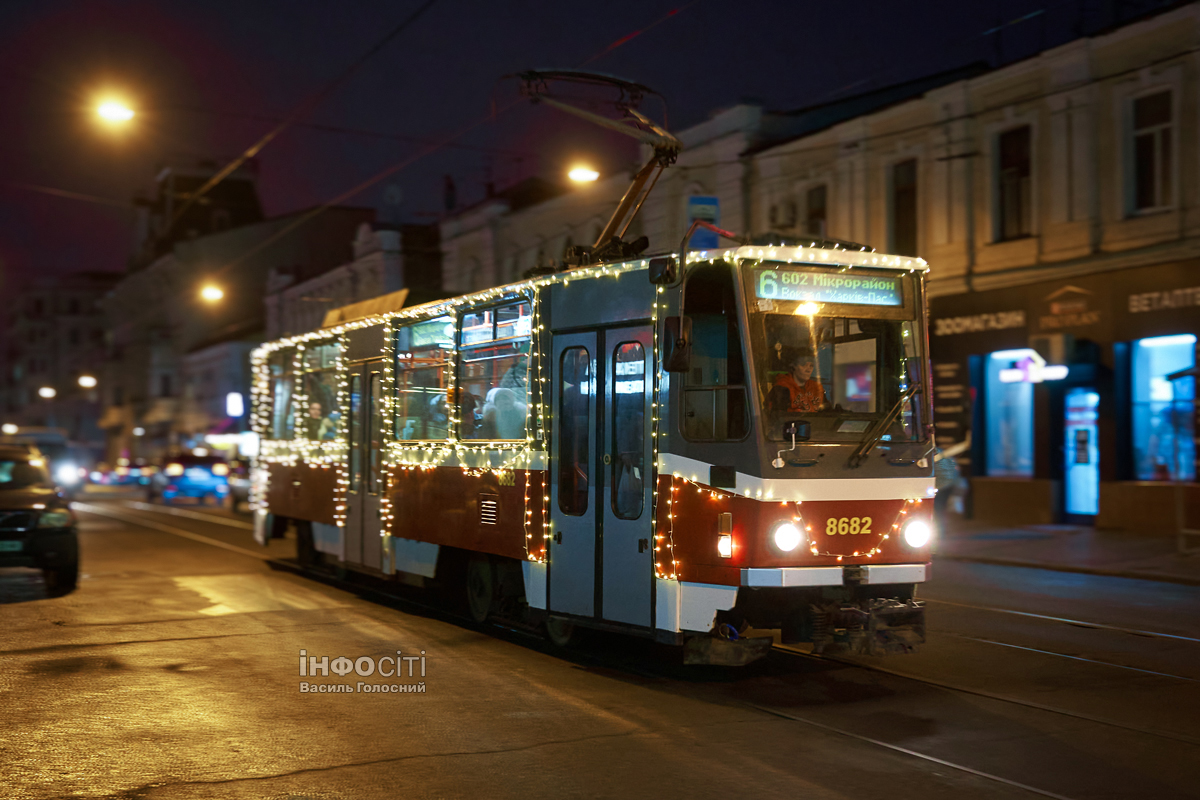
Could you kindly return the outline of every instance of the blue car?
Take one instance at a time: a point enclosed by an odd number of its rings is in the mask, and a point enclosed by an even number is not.
[[[225,460],[217,456],[204,456],[184,455],[165,460],[161,470],[156,473],[151,480],[148,491],[148,499],[152,502],[158,498],[169,504],[182,497],[194,499],[202,505],[211,499],[215,505],[222,505],[229,493],[228,477],[231,471]]]

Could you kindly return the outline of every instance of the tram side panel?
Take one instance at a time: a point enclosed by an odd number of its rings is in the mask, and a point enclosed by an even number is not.
[[[388,532],[396,537],[523,561],[527,559],[527,541],[535,551],[542,549],[542,489],[545,473],[539,471],[515,470],[498,473],[471,474],[457,467],[439,467],[431,469],[411,469],[392,467],[387,497],[393,512]]]
[[[336,521],[337,472],[332,466],[321,466],[300,462],[294,465],[276,464],[267,464],[268,480],[266,498],[268,508],[276,517],[334,525]]]

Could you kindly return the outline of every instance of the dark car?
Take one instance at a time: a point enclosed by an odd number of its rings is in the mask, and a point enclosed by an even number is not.
[[[165,460],[161,469],[153,475],[147,488],[147,498],[152,502],[159,498],[168,504],[181,497],[192,498],[203,504],[211,499],[214,505],[223,505],[229,492],[228,476],[231,468],[222,457],[209,455],[179,455]]]
[[[56,489],[47,469],[45,458],[37,451],[16,447],[0,448],[0,567],[32,567],[42,570],[48,593],[55,595],[67,594],[77,586],[79,572],[79,555],[77,522],[65,499]]]

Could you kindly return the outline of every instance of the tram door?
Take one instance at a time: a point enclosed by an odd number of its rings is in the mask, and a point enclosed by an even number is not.
[[[561,335],[554,338],[551,484],[551,529],[548,608],[553,611],[649,627],[653,593],[653,550],[650,520],[651,466],[651,331],[647,326]]]
[[[349,482],[347,492],[344,561],[379,570],[382,564],[381,515],[381,495],[383,488],[383,392],[384,360],[372,360],[349,367],[348,450]]]

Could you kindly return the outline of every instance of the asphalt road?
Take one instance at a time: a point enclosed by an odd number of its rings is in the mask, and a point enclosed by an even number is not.
[[[777,649],[764,661],[740,670],[682,667],[674,650],[626,637],[594,634],[572,650],[558,651],[527,632],[468,625],[400,586],[389,593],[305,577],[268,560],[289,556],[289,543],[275,542],[266,553],[251,541],[246,520],[209,509],[152,509],[108,499],[82,511],[83,580],[73,595],[47,599],[36,572],[0,569],[0,796],[7,798],[319,798],[323,800],[426,797],[776,797],[801,798],[1200,797],[1200,589],[1159,583],[957,563],[938,563],[923,596],[929,600],[930,642],[916,655],[832,660]],[[319,658],[423,657],[400,677],[299,676],[300,650]],[[422,686],[425,691],[301,693],[300,683],[359,683]]]

